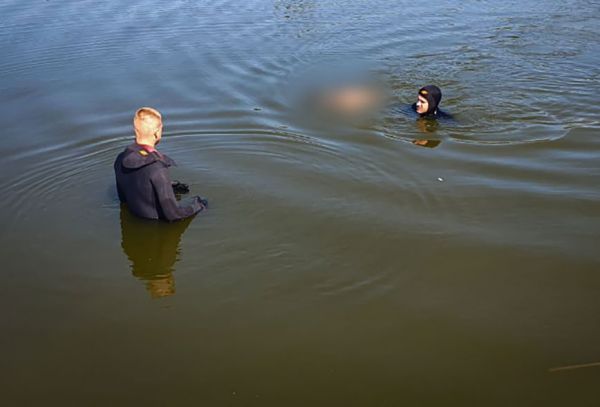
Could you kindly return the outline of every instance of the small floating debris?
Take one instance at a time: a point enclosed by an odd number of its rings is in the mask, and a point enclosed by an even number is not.
[[[443,182],[445,180],[441,177],[439,177],[436,179],[440,182]]]
[[[261,111],[262,109],[258,107],[256,107],[252,110],[257,111]]]

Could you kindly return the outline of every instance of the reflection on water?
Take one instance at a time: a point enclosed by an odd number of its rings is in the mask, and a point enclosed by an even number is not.
[[[418,130],[426,135],[426,136],[433,137],[437,130],[439,126],[438,120],[421,117],[416,119],[416,123]],[[440,145],[441,141],[438,139],[424,138],[413,139],[413,144],[421,147],[434,148]]]
[[[175,293],[175,283],[173,274],[175,264],[179,259],[180,251],[179,247],[182,235],[189,225],[192,219],[187,219],[172,223],[152,221],[138,218],[131,214],[124,205],[121,205],[120,218],[123,251],[130,261],[132,274],[144,282],[152,298],[158,298],[170,296]]]
[[[414,110],[410,104],[399,104],[390,104],[382,113],[378,120],[386,128],[385,132],[387,137],[408,141],[417,146],[421,147],[434,148],[440,145],[447,129],[460,125],[460,119],[444,117],[440,118],[424,117],[419,116]],[[405,134],[408,127],[412,137]]]
[[[440,145],[441,141],[442,140],[426,139],[416,139],[412,141],[413,144],[417,146],[430,148],[434,148]]]
[[[416,119],[416,124],[419,131],[426,134],[432,134],[436,132],[439,127],[439,124],[437,120],[429,118],[420,117]]]

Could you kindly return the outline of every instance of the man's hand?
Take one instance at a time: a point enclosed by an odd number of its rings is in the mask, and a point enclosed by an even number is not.
[[[178,181],[173,181],[172,184],[173,192],[176,194],[185,194],[189,192],[189,186],[186,184],[182,183]]]
[[[205,209],[209,208],[208,207],[208,201],[206,199],[199,197],[201,196],[196,196],[195,198],[200,205]]]

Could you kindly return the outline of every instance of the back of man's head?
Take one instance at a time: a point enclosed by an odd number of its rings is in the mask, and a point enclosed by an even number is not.
[[[142,107],[136,111],[133,122],[136,136],[136,141],[141,144],[149,144],[153,145],[161,137],[162,125],[162,116],[157,110],[150,107]]]

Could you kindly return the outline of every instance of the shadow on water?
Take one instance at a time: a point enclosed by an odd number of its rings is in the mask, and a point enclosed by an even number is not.
[[[144,282],[146,287],[152,298],[160,298],[175,295],[175,282],[173,274],[176,264],[180,258],[180,245],[181,237],[190,224],[191,218],[174,223],[158,222],[137,218],[129,212],[125,206],[121,204],[120,219],[122,238],[122,247],[124,254],[128,257],[133,275]]]

